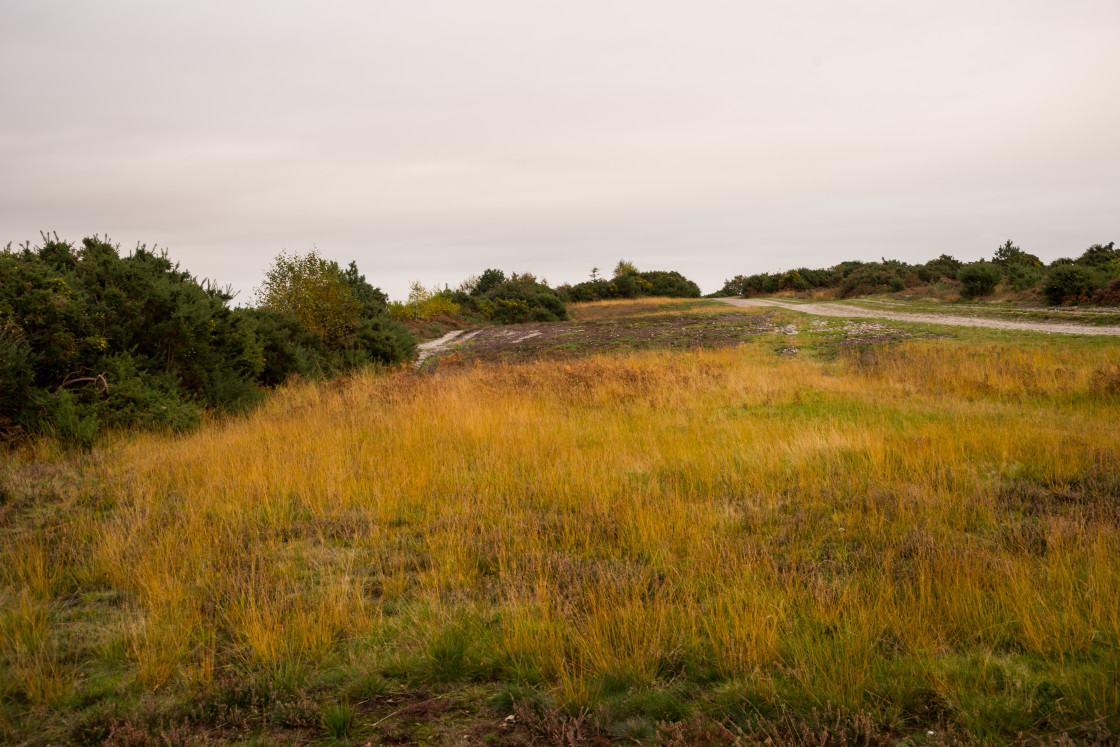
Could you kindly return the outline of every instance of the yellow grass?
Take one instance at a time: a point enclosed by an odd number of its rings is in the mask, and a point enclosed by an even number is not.
[[[726,682],[749,682],[754,692],[889,713],[907,709],[907,697],[937,699],[959,714],[983,713],[976,694],[1017,666],[1064,689],[1069,721],[1120,713],[1115,658],[1120,632],[1120,529],[1099,491],[1115,489],[1120,453],[1118,398],[1094,390],[1092,374],[1108,359],[1108,349],[1079,350],[911,341],[874,357],[828,362],[777,357],[762,346],[444,370],[437,377],[401,372],[292,386],[250,416],[214,423],[184,437],[140,435],[111,449],[95,466],[98,489],[67,507],[52,548],[10,532],[0,553],[6,597],[4,644],[43,702],[59,696],[70,675],[36,652],[48,638],[44,606],[66,584],[124,591],[121,624],[103,635],[122,637],[126,667],[145,687],[207,681],[223,670],[256,670],[282,676],[348,661],[383,670],[446,666],[448,641],[466,640],[468,665],[460,674],[540,683],[573,709],[593,702],[605,676],[642,686],[703,671]]]
[[[568,304],[568,312],[571,319],[577,321],[584,321],[610,319],[640,315],[680,314],[682,310],[686,310],[693,307],[708,308],[725,311],[729,309],[720,302],[701,299],[683,299],[652,297],[642,297],[633,299],[616,299]]]

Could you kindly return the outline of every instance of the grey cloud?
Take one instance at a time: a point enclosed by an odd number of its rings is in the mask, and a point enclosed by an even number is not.
[[[277,250],[318,247],[328,256],[357,260],[365,273],[399,297],[410,279],[451,284],[488,266],[535,271],[555,282],[576,281],[624,256],[644,267],[678,268],[712,291],[731,274],[886,255],[918,260],[946,252],[969,258],[989,253],[1007,236],[1046,258],[1077,253],[1090,243],[1117,239],[1120,95],[1120,7],[1111,2],[699,2],[637,1],[530,3],[502,0],[348,3],[9,2],[0,7],[0,90],[7,109],[0,127],[0,236],[19,242],[49,228],[72,238],[105,231],[127,247],[137,240],[164,245],[190,270],[249,290]]]

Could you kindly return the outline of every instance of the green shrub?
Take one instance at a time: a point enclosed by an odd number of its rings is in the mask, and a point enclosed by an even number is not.
[[[961,296],[967,299],[973,299],[989,295],[993,292],[1002,278],[1002,272],[998,266],[988,262],[980,261],[965,265],[959,270],[957,278],[961,285]]]
[[[942,254],[937,259],[929,261],[923,266],[929,276],[928,282],[936,282],[943,278],[948,278],[955,279],[963,263],[951,256],[946,254]]]
[[[783,274],[778,281],[778,286],[779,290],[807,290],[812,286],[802,277],[798,271],[794,270]]]
[[[515,274],[477,298],[471,297],[470,302],[474,311],[489,321],[501,324],[560,321],[568,319],[566,304],[556,292],[530,274]]]
[[[1005,267],[1005,272],[1008,285],[1014,290],[1018,292],[1022,292],[1038,286],[1042,279],[1043,273],[1041,269],[1023,264],[1012,264]]]
[[[609,280],[598,278],[561,289],[563,298],[568,301],[581,302],[601,300],[633,298],[649,296],[692,298],[699,298],[701,294],[699,286],[676,271],[637,271],[632,262],[620,261],[615,271],[615,276]]]
[[[389,313],[393,318],[404,321],[427,320],[437,316],[446,315],[451,316],[457,314],[460,308],[459,304],[455,302],[450,291],[433,288],[429,290],[418,281],[411,283],[408,303],[393,302],[388,305]]]
[[[702,295],[699,286],[676,271],[649,271],[640,273],[640,277],[650,285],[647,295],[663,297],[692,298],[698,298]]]
[[[1037,256],[1025,252],[1020,248],[1014,245],[1012,241],[1008,240],[995,251],[992,262],[1006,269],[1016,266],[1027,268],[1043,268],[1043,264]]]
[[[1049,303],[1056,305],[1069,301],[1075,301],[1091,293],[1094,288],[1092,273],[1087,267],[1072,265],[1062,265],[1051,270],[1048,275],[1043,287],[1043,292]]]
[[[1115,242],[1111,242],[1106,245],[1096,244],[1091,246],[1076,260],[1076,264],[1094,268],[1101,268],[1114,267],[1120,271],[1120,250],[1115,248]]]
[[[71,392],[63,389],[52,396],[45,396],[43,400],[37,401],[41,408],[40,430],[67,444],[87,448],[92,447],[100,426],[96,413],[89,408],[83,407],[77,396]]]
[[[346,273],[315,255],[280,255],[259,295],[266,308],[230,310],[231,292],[197,280],[168,259],[167,254],[140,246],[127,256],[98,236],[83,240],[80,248],[46,235],[42,246],[0,251],[0,434],[22,431],[48,433],[75,445],[90,446],[100,430],[112,427],[184,429],[196,424],[204,408],[238,412],[259,400],[263,387],[278,384],[291,374],[331,373],[365,363],[403,361],[415,345],[407,329],[383,313],[383,294],[364,281],[353,262]]]
[[[100,427],[126,425],[183,427],[196,419],[200,405],[233,410],[256,396],[253,335],[226,306],[232,295],[195,279],[160,253],[142,246],[122,258],[116,247],[97,237],[84,239],[80,248],[47,236],[39,248],[4,249],[0,256],[0,375],[5,381],[0,422],[33,431],[54,433],[68,442],[88,445]]]

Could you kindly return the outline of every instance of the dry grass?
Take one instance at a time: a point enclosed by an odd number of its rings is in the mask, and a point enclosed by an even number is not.
[[[569,317],[574,321],[581,321],[615,319],[626,317],[671,314],[678,315],[683,311],[694,309],[717,310],[726,312],[727,308],[719,302],[706,299],[680,299],[656,297],[641,297],[633,299],[618,299],[568,304]]]
[[[463,367],[432,377],[405,372],[294,386],[275,395],[260,411],[177,438],[145,434],[120,443],[84,468],[98,488],[76,490],[52,511],[24,509],[6,515],[0,557],[4,697],[36,710],[82,690],[81,671],[110,666],[142,688],[204,686],[222,673],[246,671],[297,684],[333,668],[437,681],[492,679],[536,685],[570,714],[589,713],[612,694],[674,682],[696,682],[717,714],[805,713],[829,706],[872,715],[879,727],[899,734],[945,717],[980,736],[1095,728],[1120,735],[1120,517],[1120,402],[1093,379],[1110,358],[1108,347],[1066,355],[1059,349],[914,341],[874,355],[828,362],[777,357],[760,347],[589,358],[569,363]],[[73,600],[108,591],[121,595],[92,630],[74,627]]]

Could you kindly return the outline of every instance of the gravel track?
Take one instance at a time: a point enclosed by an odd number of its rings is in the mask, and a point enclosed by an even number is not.
[[[1075,324],[1009,321],[937,314],[907,313],[863,308],[831,303],[790,303],[766,299],[747,299],[723,298],[718,300],[738,307],[778,307],[820,316],[847,318],[876,318],[907,322],[928,323],[932,324],[1052,333],[1104,336],[1120,336],[1120,326],[1091,326]]]

